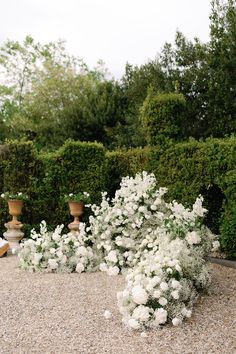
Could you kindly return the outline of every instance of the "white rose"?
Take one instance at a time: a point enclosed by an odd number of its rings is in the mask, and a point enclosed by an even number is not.
[[[111,276],[115,276],[119,274],[120,271],[118,267],[116,266],[112,267],[109,267],[107,271],[107,274]]]
[[[196,231],[191,231],[193,232],[188,232],[186,236],[186,239],[189,245],[198,244],[201,242],[201,238]]]
[[[113,250],[109,252],[106,258],[108,261],[115,263],[118,261],[117,257],[116,252],[117,251]]]
[[[83,272],[84,270],[85,269],[83,264],[82,263],[78,263],[76,267],[76,272],[79,273]]]
[[[136,285],[132,290],[132,297],[134,302],[141,305],[142,304],[146,304],[146,303],[148,299],[148,295],[146,291],[139,285]]]
[[[160,290],[155,290],[153,294],[153,297],[156,298],[160,298],[161,294]]]
[[[165,291],[168,290],[168,284],[165,282],[161,282],[160,286],[161,290]]]
[[[159,300],[160,301],[158,301],[161,306],[165,306],[167,303],[167,299],[163,297],[160,297]]]
[[[175,289],[177,289],[181,287],[181,286],[180,282],[175,279],[174,278],[171,282],[171,287]]]
[[[172,297],[177,300],[178,298],[179,300],[179,293],[176,289],[175,291],[172,291],[171,294]]]
[[[175,326],[177,326],[181,324],[182,320],[178,318],[174,318],[173,320],[172,318],[172,324]]]
[[[101,263],[99,267],[99,268],[102,272],[107,271],[108,268],[106,263]]]
[[[142,305],[140,305],[136,307],[133,312],[132,317],[137,320],[144,321],[148,321],[150,315],[149,311],[149,307]]]
[[[58,265],[57,261],[54,259],[49,259],[48,262],[49,266],[52,270],[57,269]]]
[[[131,327],[133,329],[139,329],[140,327],[140,325],[138,321],[134,319],[130,318],[132,319],[129,319],[128,323],[129,327]]]
[[[158,325],[161,324],[165,323],[167,320],[167,311],[162,308],[158,308],[160,309],[155,310],[154,314],[155,318],[155,321]]]

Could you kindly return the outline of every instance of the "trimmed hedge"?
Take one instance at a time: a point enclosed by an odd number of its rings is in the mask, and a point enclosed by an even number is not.
[[[113,196],[118,188],[122,177],[127,176],[135,176],[136,173],[144,170],[149,172],[149,160],[150,148],[137,148],[126,151],[127,150],[119,150],[106,153],[109,182],[107,186],[107,190],[110,195]]]
[[[105,190],[107,178],[106,171],[105,149],[101,144],[69,141],[66,142],[64,146],[54,153],[37,155],[31,142],[13,142],[7,143],[7,155],[0,160],[0,174],[3,169],[3,176],[1,189],[1,193],[5,191],[17,192],[21,191],[29,195],[29,200],[24,203],[24,208],[23,213],[20,219],[24,224],[24,232],[29,236],[29,230],[33,227],[38,227],[41,220],[45,220],[48,224],[49,228],[53,228],[58,224],[63,224],[67,225],[72,219],[69,213],[68,207],[63,198],[64,194],[72,192],[85,191],[90,192],[93,202],[99,202],[101,191]],[[5,231],[4,222],[10,219],[8,215],[6,202],[1,199],[0,204],[1,235]]]
[[[168,188],[168,196],[170,200],[175,199],[185,204],[190,206],[199,194],[203,194],[205,201],[205,205],[209,211],[205,221],[212,231],[217,233],[222,232],[221,245],[226,254],[236,257],[235,237],[236,238],[235,208],[236,172],[235,174],[236,160],[236,138],[228,139],[209,139],[205,142],[200,142],[194,140],[169,146],[166,150],[155,147],[151,149],[139,149],[138,154],[133,150],[125,152],[115,152],[107,154],[108,164],[112,166],[110,170],[111,175],[110,179],[112,179],[115,171],[115,176],[111,190],[114,191],[118,186],[122,176],[132,175],[138,171],[146,170],[154,172],[160,186],[164,186]],[[142,159],[138,159],[136,164],[134,163],[137,156],[142,156]],[[230,225],[225,222],[226,218],[230,221]],[[234,193],[231,192],[234,187]]]
[[[51,215],[46,218],[46,221],[54,225],[58,224],[62,222],[68,224],[71,219],[69,215],[68,206],[63,199],[63,195],[70,193],[76,193],[80,191],[85,191],[89,193],[93,202],[98,203],[101,197],[101,191],[105,191],[107,179],[107,172],[105,154],[105,150],[103,146],[97,143],[75,142],[70,140],[66,142],[64,146],[60,148],[57,152],[43,155],[41,156],[44,166],[45,176],[42,182],[41,194],[43,193],[44,197],[47,198],[47,204],[52,211]]]
[[[154,172],[160,186],[166,186],[168,190],[168,197],[182,202],[186,205],[191,205],[198,195],[202,194],[205,199],[205,204],[209,211],[205,221],[212,231],[221,234],[221,245],[224,251],[231,257],[236,257],[236,137],[227,139],[209,139],[205,142],[192,141],[171,145],[165,148],[155,147],[138,148],[125,151],[121,150],[117,151],[107,152],[101,144],[69,141],[55,153],[39,154],[35,151],[31,142],[10,142],[4,148],[4,154],[0,152],[0,192],[7,191],[16,192],[21,191],[27,193],[30,198],[25,204],[25,208],[21,219],[25,226],[26,236],[29,229],[36,226],[44,219],[52,227],[62,223],[66,225],[72,220],[67,205],[62,199],[63,195],[72,192],[86,191],[90,193],[93,202],[99,203],[102,191],[108,191],[113,196],[123,176],[133,176],[138,172],[145,170],[149,172]],[[5,201],[0,200],[0,228],[1,234],[5,231],[4,224],[9,218]],[[85,212],[84,221],[88,216]]]
[[[184,130],[183,123],[183,116],[186,110],[186,101],[183,95],[179,93],[159,93],[155,94],[151,89],[144,101],[140,111],[140,120],[144,131],[146,136],[147,142],[151,145],[155,145],[161,142],[166,139],[180,139]]]

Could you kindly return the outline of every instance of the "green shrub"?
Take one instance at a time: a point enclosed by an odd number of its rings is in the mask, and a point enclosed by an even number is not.
[[[67,203],[65,203],[63,198],[65,194],[72,193],[76,193],[85,191],[89,193],[93,202],[99,202],[101,196],[101,192],[106,190],[106,169],[105,150],[103,146],[97,143],[77,142],[69,140],[57,151],[55,153],[45,154],[41,156],[42,161],[44,165],[45,175],[42,181],[42,185],[38,193],[43,196],[43,199],[51,212],[52,213],[45,218],[46,222],[49,222],[54,225],[61,223],[68,223],[70,219]]]
[[[136,173],[142,171],[149,171],[149,160],[150,148],[137,148],[124,151],[126,150],[119,150],[108,152],[106,154],[107,162],[108,176],[107,190],[110,195],[114,196],[115,192],[118,188],[121,181],[122,177],[129,176],[135,176]]]
[[[236,138],[229,139],[209,139],[203,142],[193,140],[186,142],[170,145],[165,149],[155,148],[132,150],[120,152],[114,152],[107,154],[109,164],[110,181],[113,181],[113,191],[115,190],[122,176],[131,175],[146,170],[155,174],[159,186],[164,186],[168,188],[168,196],[169,200],[176,199],[189,207],[200,193],[204,198],[204,204],[208,211],[205,222],[213,232],[219,233],[219,228],[222,221],[222,215],[233,217],[233,203],[236,199],[235,191],[236,185],[235,180],[231,177],[226,178],[227,174],[234,170],[236,166]],[[233,253],[225,243],[233,245],[235,241],[236,229],[230,232],[222,229],[221,244],[225,251]],[[231,230],[235,227],[231,221]]]
[[[182,94],[174,93],[162,93],[154,94],[151,90],[145,99],[142,107],[140,116],[141,124],[145,133],[147,141],[150,145],[156,145],[166,140],[172,139],[177,140],[182,137],[183,127],[182,128],[183,115],[185,112],[186,102],[184,97]]]
[[[222,250],[229,256],[233,258],[236,258],[236,203],[232,204],[230,208],[226,208],[226,209],[222,216],[222,221],[220,229],[221,233],[221,236],[220,241]]]
[[[29,195],[29,199],[24,203],[24,207],[22,215],[20,219],[24,224],[24,231],[28,236],[31,227],[38,227],[40,221],[44,220],[48,223],[49,229],[63,223],[66,225],[72,220],[69,214],[68,207],[61,197],[67,193],[85,191],[90,192],[93,202],[99,202],[101,191],[105,191],[106,175],[106,167],[105,150],[102,145],[95,143],[76,142],[68,141],[64,146],[54,153],[37,155],[31,142],[9,142],[7,145],[8,152],[6,157],[0,161],[0,175],[2,172],[2,188],[1,192],[6,191],[16,192],[20,191]],[[5,231],[4,222],[10,219],[7,209],[7,205],[5,201],[1,199],[0,204],[1,235]]]
[[[223,212],[221,218],[220,232],[221,236],[221,246],[224,251],[231,257],[236,258],[236,169],[228,172],[225,177],[224,185],[226,198],[224,202],[223,208]]]
[[[24,202],[23,211],[22,215],[20,219],[24,224],[24,232],[28,233],[32,227],[40,222],[39,218],[37,218],[38,212],[35,208],[36,201],[42,198],[38,194],[38,187],[42,179],[43,172],[41,163],[33,146],[32,142],[27,142],[11,141],[6,144],[6,152],[3,162],[3,191],[6,192],[8,191],[12,193],[23,192],[29,196],[29,200]],[[1,205],[3,208],[1,214],[1,232],[7,231],[6,230],[2,222],[10,221],[10,217],[8,214],[8,210],[6,201],[1,201]]]

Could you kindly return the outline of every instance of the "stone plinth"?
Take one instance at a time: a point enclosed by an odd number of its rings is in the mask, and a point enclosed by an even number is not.
[[[5,224],[5,226],[7,229],[7,231],[3,234],[9,243],[10,248],[9,253],[17,253],[17,252],[19,249],[20,248],[19,241],[23,238],[24,234],[21,230],[23,224],[19,222],[15,223],[16,222],[9,222]]]

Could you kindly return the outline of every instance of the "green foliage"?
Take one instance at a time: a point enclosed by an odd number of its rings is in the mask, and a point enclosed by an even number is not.
[[[162,93],[154,94],[152,89],[147,96],[141,108],[141,114],[140,116],[143,129],[146,133],[146,137],[147,141],[150,145],[155,145],[167,139],[172,139],[176,140],[181,138],[182,130],[183,118],[185,111],[186,100],[182,94],[174,93]]]
[[[37,192],[37,189],[41,179],[42,173],[42,166],[36,154],[33,144],[29,142],[9,141],[5,147],[5,152],[0,164],[3,166],[3,180],[1,192],[5,192],[9,191],[15,194],[22,192],[28,196],[29,200],[25,201],[23,214],[21,219],[24,224],[26,230],[30,229],[31,225],[37,224],[40,220],[36,218],[37,212],[34,208],[34,201],[37,201],[40,197]],[[6,231],[3,226],[3,221],[9,220],[6,201],[0,201],[2,207],[0,211],[1,228],[1,232]]]
[[[236,258],[236,168],[226,173],[224,184],[226,199],[224,200],[223,211],[221,219],[220,233],[221,235],[221,246],[224,251],[230,256]]]
[[[208,83],[209,87],[208,94],[208,115],[209,127],[212,127],[215,136],[220,136],[235,132],[236,124],[236,102],[235,98],[236,92],[236,44],[235,40],[236,36],[236,5],[235,0],[221,1],[217,0],[213,0],[212,3],[211,23],[210,27],[211,33],[210,32],[211,38],[209,45],[209,54],[207,58],[207,62],[209,69],[209,79]]]
[[[119,150],[107,152],[106,157],[107,159],[108,177],[107,191],[113,196],[118,188],[121,181],[122,177],[127,176],[135,176],[136,173],[144,170],[149,172],[149,157],[150,149],[146,147],[147,148],[138,148],[127,150]]]
[[[42,182],[42,189],[41,191],[47,199],[47,204],[53,212],[46,220],[47,223],[51,223],[55,226],[63,221],[63,223],[68,223],[70,219],[69,216],[68,207],[64,201],[64,195],[70,193],[77,193],[85,191],[89,193],[93,202],[98,202],[100,199],[100,195],[101,191],[105,190],[106,176],[105,149],[101,144],[81,142],[67,141],[64,146],[54,153],[46,154],[42,155],[41,157],[44,164],[45,176]]]
[[[232,258],[236,258],[236,232],[235,234],[236,228],[236,204],[235,204],[231,206],[231,208],[226,209],[225,213],[223,215],[220,231],[221,231],[221,236],[220,241],[222,249]]]
[[[72,219],[69,215],[68,207],[64,201],[63,196],[71,192],[76,194],[80,192],[85,191],[89,193],[93,202],[98,202],[100,199],[100,193],[105,190],[106,176],[106,170],[105,149],[101,144],[92,143],[67,141],[64,146],[54,153],[42,154],[38,155],[35,151],[31,142],[9,142],[7,146],[7,155],[0,160],[0,173],[3,177],[2,179],[1,192],[8,191],[16,192],[21,191],[28,195],[29,199],[24,204],[24,208],[23,213],[20,219],[25,224],[24,228],[27,236],[31,228],[37,226],[44,219],[51,228],[62,223],[67,224]],[[6,202],[0,200],[0,210],[1,232],[5,232],[3,223],[9,219]]]
[[[111,152],[107,154],[110,178],[112,188],[109,190],[114,193],[122,176],[131,175],[144,170],[154,173],[160,186],[169,188],[167,197],[171,200],[175,199],[189,206],[191,205],[199,194],[203,194],[205,206],[209,209],[205,222],[213,232],[219,233],[219,227],[222,233],[221,243],[224,250],[231,255],[236,252],[235,246],[235,239],[236,231],[233,217],[235,208],[235,199],[236,195],[235,185],[236,149],[236,138],[228,139],[209,139],[205,142],[201,142],[193,140],[187,142],[170,145],[167,149],[153,148],[136,149],[125,151]],[[230,226],[225,227],[225,221],[224,216],[230,220]]]

